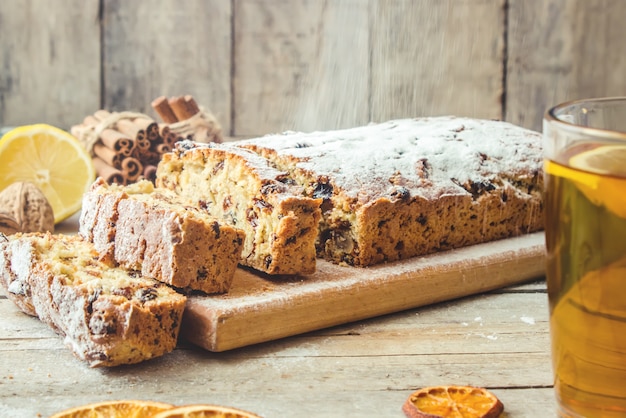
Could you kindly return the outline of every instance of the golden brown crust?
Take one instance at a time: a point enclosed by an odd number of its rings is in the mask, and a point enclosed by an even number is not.
[[[11,279],[3,275],[8,271],[16,272],[15,277],[26,277],[24,285],[29,291],[19,296],[33,308],[23,311],[37,316],[59,334],[77,357],[85,361],[92,367],[113,366],[136,363],[160,356],[173,350],[176,345],[186,298],[158,281],[134,276],[123,270],[99,261],[93,245],[77,236],[42,234],[19,234],[11,237],[9,242],[1,244],[3,257],[1,261],[2,283],[8,295],[14,294]]]
[[[143,276],[153,278],[181,289],[201,291],[205,293],[224,293],[230,288],[242,252],[244,235],[243,231],[218,221],[199,208],[184,206],[178,196],[166,190],[154,189],[150,182],[139,182],[128,187],[110,186],[98,180],[85,196],[80,223],[80,234],[93,242],[102,259],[112,260],[125,268],[140,271]]]
[[[289,173],[289,177],[302,186],[306,195],[323,199],[317,249],[317,255],[334,262],[357,266],[367,266],[504,238],[541,230],[543,226],[541,191],[543,186],[540,134],[501,122],[449,117],[394,121],[346,130],[309,133],[289,133],[240,141],[233,144],[251,150],[268,159],[276,167]]]
[[[172,190],[192,204],[203,208],[221,220],[244,230],[246,235],[241,264],[272,275],[295,274],[309,274],[314,272],[316,263],[315,242],[318,224],[321,217],[320,199],[303,196],[300,188],[294,186],[284,173],[271,167],[267,160],[249,151],[224,145],[206,144],[195,144],[184,140],[173,153],[165,155],[159,164],[156,182],[158,186]]]

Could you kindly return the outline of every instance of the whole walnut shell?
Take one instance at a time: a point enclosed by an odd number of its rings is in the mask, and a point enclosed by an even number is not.
[[[19,225],[21,232],[39,232],[54,231],[54,214],[52,208],[44,194],[41,191],[34,183],[26,182],[15,182],[0,192],[0,210],[12,215]]]
[[[6,212],[0,211],[0,233],[7,235],[11,235],[21,231],[21,227],[13,215]]]

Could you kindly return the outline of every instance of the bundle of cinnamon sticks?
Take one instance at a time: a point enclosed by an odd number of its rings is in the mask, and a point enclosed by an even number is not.
[[[70,131],[74,134],[91,154],[96,174],[110,184],[115,183],[123,185],[129,184],[141,179],[147,179],[154,182],[156,174],[156,167],[162,155],[167,152],[171,151],[175,143],[182,138],[173,133],[166,124],[160,124],[146,115],[130,112],[110,112],[106,110],[98,110],[92,115],[86,116],[81,124],[73,126]]]
[[[163,155],[172,150],[176,142],[183,139],[189,139],[201,142],[221,142],[221,127],[213,115],[199,106],[191,95],[170,97],[162,96],[154,100],[152,106],[162,120],[161,124],[146,114],[131,112],[110,112],[103,109],[85,117],[82,123],[72,127],[71,132],[91,154],[97,176],[102,177],[107,183],[125,185],[144,179],[154,182],[158,163]]]

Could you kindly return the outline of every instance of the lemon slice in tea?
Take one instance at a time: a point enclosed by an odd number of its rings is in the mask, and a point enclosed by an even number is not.
[[[590,150],[579,153],[570,158],[569,163],[572,167],[589,172],[626,178],[626,144],[622,145],[605,145],[594,148]]]
[[[498,398],[486,389],[468,386],[435,386],[420,389],[409,396],[402,408],[406,416],[410,418],[495,418],[500,416],[505,408]]]
[[[6,133],[0,140],[0,191],[15,182],[24,181],[31,182],[38,186],[48,200],[54,212],[54,222],[58,223],[80,210],[84,193],[95,179],[95,172],[90,155],[75,137],[67,132],[55,127],[45,124],[37,124],[18,127]]]
[[[601,206],[619,217],[626,218],[626,144],[624,145],[603,145],[577,154],[568,159],[569,167],[563,166],[547,160],[544,166],[546,173],[572,181],[576,186],[594,205]]]

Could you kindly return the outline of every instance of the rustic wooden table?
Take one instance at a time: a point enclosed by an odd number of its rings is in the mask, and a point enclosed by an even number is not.
[[[155,360],[132,366],[109,369],[91,369],[73,357],[60,338],[41,322],[23,314],[0,292],[0,417],[45,417],[57,411],[81,404],[114,399],[142,399],[163,401],[175,404],[212,403],[237,407],[255,412],[265,417],[402,417],[401,406],[410,393],[420,387],[445,384],[474,385],[490,388],[505,404],[505,417],[555,417],[550,360],[547,298],[544,281],[540,280],[460,299],[220,353],[209,352],[182,341],[174,352]]]

